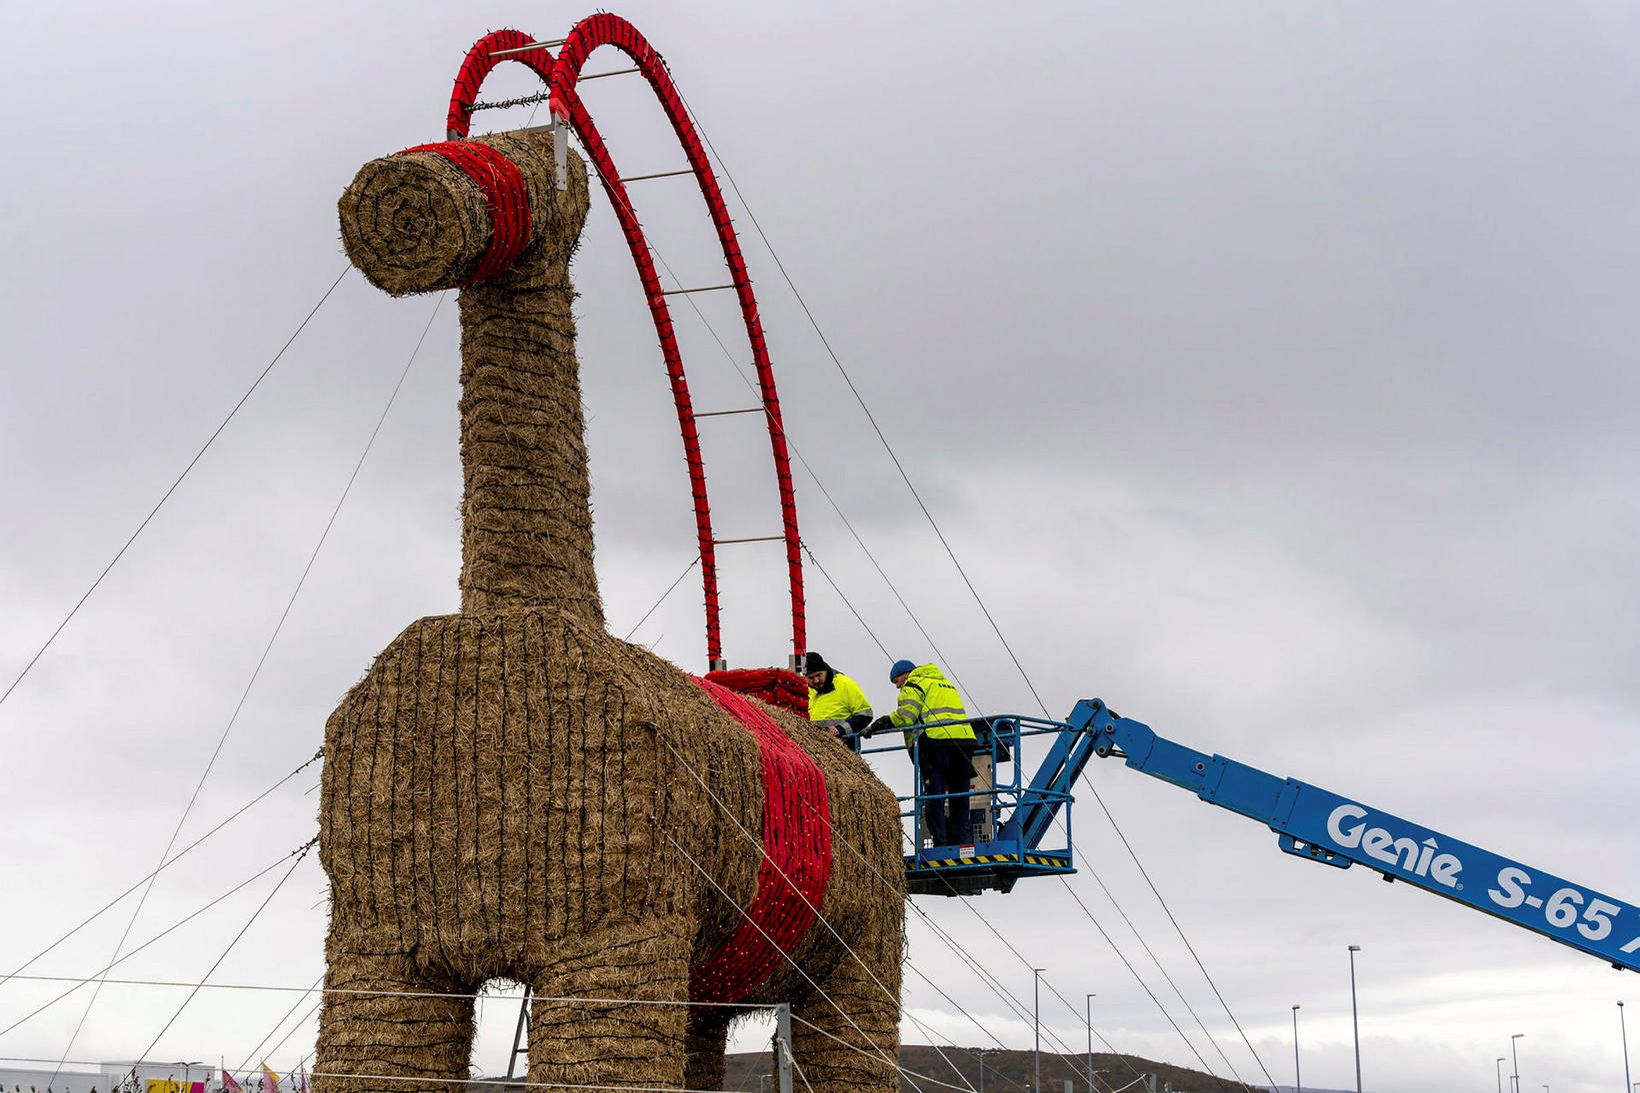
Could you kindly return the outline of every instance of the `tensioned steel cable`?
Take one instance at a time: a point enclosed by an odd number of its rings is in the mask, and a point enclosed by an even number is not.
[[[669,597],[700,561],[699,553],[694,557],[677,577],[638,620],[623,637],[622,641],[629,641],[636,632],[648,619]]]
[[[891,1002],[898,1006],[899,1000],[897,993],[889,990],[867,963],[820,912],[818,907],[806,896],[780,865],[770,857],[762,842],[742,825],[739,819],[728,806],[682,755],[678,753],[664,737],[659,738],[683,768],[693,777],[720,812],[753,847],[766,864],[772,868],[775,872],[802,901],[807,908],[854,960]],[[916,1018],[906,1015],[919,1029],[932,1038],[926,1026]],[[944,1052],[937,1044],[933,1044],[934,1048],[950,1066],[950,1060],[944,1056]],[[762,933],[765,931],[747,915],[747,921]],[[853,1019],[838,1007],[839,1011],[853,1025]],[[862,1036],[866,1035],[855,1026]],[[816,990],[821,990],[816,983]],[[803,973],[806,980],[809,977]],[[797,965],[793,962],[794,969]]]
[[[147,1058],[210,978],[226,959],[306,857],[314,843],[310,842],[296,856],[290,867],[279,879],[273,888],[256,907],[245,924],[234,936],[209,968],[145,1049],[137,1056],[138,1060]],[[138,1063],[134,1062],[129,1073],[134,1080]],[[56,1076],[55,1071],[52,1079],[54,1083]]]
[[[1045,716],[1051,716],[1036,687],[956,555],[948,540],[918,491],[868,405],[824,333],[808,304],[798,289],[739,188],[736,181],[700,124],[698,118],[680,92],[680,99],[709,151],[716,160],[784,280],[796,299],[827,353],[851,392],[912,496],[971,594]]]
[[[255,686],[328,537],[422,347],[447,293],[440,293],[426,323],[395,384],[294,587],[210,756],[160,857],[161,864],[169,856]],[[157,868],[150,877],[114,950],[113,957],[117,959],[153,889],[159,871]],[[93,992],[68,1042],[64,1057],[70,1054],[79,1034],[100,996],[101,984]]]
[[[333,282],[206,440],[119,549],[0,696],[0,705],[6,701],[127,551],[279,361],[346,275],[350,266],[345,266]]]
[[[234,895],[274,870],[292,856],[303,853],[317,841],[316,837],[297,849],[285,854],[220,895],[214,898],[109,964],[105,965],[92,976],[73,980],[73,986],[14,1021],[0,1031],[2,1037],[74,993],[87,984],[97,981],[115,967],[140,953],[213,907]]]
[[[973,697],[972,691],[963,685],[949,659],[895,586],[823,481],[808,462],[782,422],[780,428],[794,456],[876,570],[932,651],[964,694]],[[687,296],[685,300],[705,326],[745,385],[755,394],[758,390],[691,295]],[[674,280],[679,280],[658,249],[656,257]]]
[[[704,128],[699,125],[698,117],[694,116],[691,109],[691,116],[700,132],[703,140],[718,162],[720,168],[741,202],[758,233],[787,283],[805,313],[827,352],[857,400],[865,413],[890,457],[908,488],[912,493],[925,517],[945,548],[953,563],[958,570],[973,597],[995,632],[1019,671],[1022,678],[1043,711],[1045,715],[1051,716],[1048,712],[1045,704],[1019,659],[998,626],[988,607],[968,577],[960,562],[956,557],[942,530],[919,494],[885,435],[877,424],[876,420],[842,363],[836,354],[800,292],[792,281],[781,260],[760,225],[745,198],[732,174],[724,164],[721,155],[717,153],[706,134]],[[847,518],[834,498],[826,488],[824,484],[815,473],[793,443],[792,448],[793,454],[797,456],[799,461],[826,498],[850,532],[865,552],[896,598],[906,610],[912,620],[936,654],[949,669],[950,665],[949,659],[945,657],[915,614],[909,607],[892,581],[887,576],[875,557],[865,545],[851,523]],[[685,298],[701,320],[726,357],[740,375],[743,381],[750,385],[750,380],[746,377],[721,337],[692,298],[686,296]],[[805,549],[809,554],[811,561],[815,561],[816,567],[821,569],[823,575],[828,581],[861,623],[865,625],[864,620],[859,613],[841,592],[836,583],[824,570],[806,546]],[[650,248],[670,276],[677,280],[676,274],[661,252],[651,243]],[[960,679],[957,679],[954,669],[951,673],[955,682],[972,697],[972,692],[967,688],[962,686]],[[1164,1014],[1172,1025],[1177,1028],[1176,1024],[1157,1000],[1158,1008],[1161,1008]],[[868,632],[881,649],[884,647],[867,625],[866,628]],[[1188,1037],[1183,1038],[1200,1060],[1199,1054],[1190,1043]],[[1222,996],[1218,991],[1216,984],[1212,984],[1215,994],[1219,994],[1222,1004]],[[1134,927],[1136,935],[1144,946],[1143,938]],[[1198,957],[1198,965],[1205,975],[1207,970],[1201,964]],[[1168,978],[1171,984],[1171,977],[1167,977],[1166,969],[1162,969],[1163,976]],[[1114,942],[1107,936],[1107,940],[1115,950]],[[1209,1040],[1217,1045],[1210,1033],[1207,1033]],[[1126,958],[1118,951],[1118,956],[1126,962]],[[1235,1068],[1226,1060],[1226,1064],[1231,1066],[1232,1072]],[[1189,1002],[1185,1001],[1186,1008],[1190,1009]],[[1202,1060],[1202,1065],[1206,1068],[1206,1063]],[[1145,945],[1147,952],[1149,952],[1149,946]],[[787,435],[788,443],[790,443],[789,435]],[[1179,993],[1175,984],[1175,992]],[[1191,1010],[1193,1017],[1195,1011]],[[1154,953],[1151,957],[1154,961]],[[1183,1000],[1182,994],[1180,994],[1181,1000]],[[1161,894],[1157,893],[1159,899]],[[1170,910],[1169,917],[1172,918]],[[751,389],[755,392],[755,387]],[[1158,968],[1162,966],[1158,963]],[[1198,1025],[1200,1021],[1198,1016]],[[1220,1052],[1222,1057],[1222,1048]],[[1232,1013],[1232,1021],[1234,1017]]]
[[[792,452],[828,501],[832,507],[866,555],[876,569],[878,573],[897,600],[901,605],[923,636],[929,643],[930,647],[940,659],[942,663],[949,669],[949,662],[944,655],[939,649],[938,645],[924,627],[921,621],[906,601],[895,584],[883,569],[873,553],[861,538],[836,501],[817,474],[804,458],[796,444],[790,440],[789,434],[787,434],[787,440],[791,447]],[[684,297],[690,305],[709,333],[725,355],[725,357],[740,375],[743,382],[755,393],[756,389],[749,378],[745,376],[744,371],[742,370],[725,343],[714,327],[691,297]],[[842,591],[835,581],[814,556],[810,547],[804,543],[804,549],[806,553],[834,590],[854,614],[883,652],[887,656],[887,652],[880,641],[878,641],[875,634],[860,615],[857,609],[855,609],[852,603]],[[677,280],[676,274],[672,269],[662,253],[651,244],[651,249],[654,253],[657,259],[673,279]],[[956,675],[955,671],[951,670],[952,679],[964,693],[969,695],[972,700],[972,692],[962,684],[961,680]],[[1027,967],[1031,966],[1029,962],[1015,950],[1015,955],[1020,957]],[[1163,1013],[1171,1023],[1172,1019],[1166,1012],[1164,1007]],[[1069,1007],[1070,1003],[1064,999],[1061,994],[1061,1000]],[[963,906],[968,906],[977,913],[977,909],[975,909],[965,902]],[[1114,942],[1107,937],[1107,941],[1115,948]],[[1136,937],[1139,935],[1136,927],[1133,927]],[[1190,1043],[1188,1038],[1185,1039],[1188,1046]],[[728,177],[728,173],[725,169],[725,176]],[[996,932],[993,926],[991,932]],[[1118,950],[1118,957],[1122,956]],[[1209,1040],[1213,1039],[1209,1033]],[[985,924],[990,927],[989,921]],[[733,181],[731,177],[731,185],[733,185]],[[1162,972],[1166,977],[1166,971]],[[1111,1046],[1107,1043],[1107,1049]],[[1161,1007],[1159,1001],[1157,1006]],[[1141,944],[1143,944],[1142,936],[1141,939]],[[1111,1049],[1114,1054],[1114,1047]],[[1228,1066],[1228,1060],[1226,1062]]]
[[[992,992],[1023,1021],[1029,1022],[1034,1019],[1022,1002],[1004,988],[999,978],[957,943],[912,899],[906,898],[906,905],[919,916],[937,937],[984,982]],[[899,886],[882,875],[850,841],[842,840],[879,881],[891,890],[898,890]],[[1138,1073],[1121,1053],[1117,1051],[1104,1035],[1090,1025],[1089,1029],[1112,1054],[1123,1059],[1131,1072]],[[1043,1031],[1067,1054],[1076,1054],[1074,1050],[1049,1028]],[[963,905],[968,907],[992,933],[998,933],[983,915],[965,900]],[[1034,966],[1003,939],[1008,946],[1027,968],[1034,970]],[[985,1029],[986,1034],[1001,1047],[1006,1047],[989,1029]],[[822,822],[828,822],[810,804],[809,811]],[[954,895],[959,895],[951,888],[949,880],[941,876],[941,880]],[[923,979],[945,996],[945,992],[936,986],[924,974]],[[1066,1001],[1047,980],[1043,980],[1061,1000]],[[910,842],[902,828],[902,840]],[[967,1012],[958,1006],[959,1011],[968,1016]]]
[[[1197,1027],[1208,1041],[1228,1068],[1236,1081],[1246,1087],[1245,1081],[1241,1078],[1235,1066],[1229,1059],[1214,1035],[1210,1032],[1203,1021],[1137,928],[1121,904],[1114,896],[1098,873],[1090,869],[1089,872],[1120,916],[1164,979],[1195,1022]],[[1253,1055],[1259,1066],[1263,1069],[1262,1061],[1254,1050]],[[1274,1079],[1266,1072],[1265,1076],[1274,1085]],[[1230,1018],[1235,1021],[1233,1013]],[[1201,968],[1205,976],[1205,968]],[[1075,852],[1080,855],[1080,849]],[[1237,1030],[1241,1031],[1238,1023]],[[1248,1046],[1251,1051],[1250,1042]]]
[[[1100,1031],[1084,1020],[1084,1024],[1109,1053],[1122,1060],[1124,1065],[1133,1073],[1138,1073],[1125,1053],[1120,1052]],[[1005,998],[1021,1019],[1029,1022],[1034,1020],[1034,1016],[1025,1009],[1023,1002],[1008,993]],[[1073,1048],[1049,1028],[1044,1031],[1060,1048],[1065,1055],[1078,1055],[1077,1049]],[[1049,979],[1044,978],[1040,980],[1072,1013],[1076,1012],[1073,1006]],[[915,901],[908,898],[907,903],[921,914],[929,926],[940,936],[945,937],[945,931],[918,907]],[[1009,943],[1008,947],[1027,969],[1035,972],[1035,966]],[[992,924],[981,915],[981,922],[993,933],[997,932]],[[992,988],[994,993],[1001,991],[999,979]],[[996,978],[987,969],[982,977]],[[947,944],[955,948],[955,940],[948,940]]]
[[[536,1089],[609,1091],[607,1093],[697,1093],[681,1087],[535,1082],[515,1078],[495,1081],[496,1086]],[[475,1083],[474,1078],[448,1078],[370,1074],[323,1071],[312,1071],[310,1078],[342,1078],[355,1080],[445,1084],[469,1086]],[[739,1093],[731,1090],[706,1090],[699,1093]]]
[[[887,660],[892,656],[870,626],[815,556],[806,542],[801,545],[806,555],[834,592],[854,616]]]
[[[804,1086],[811,1093],[813,1093],[813,1088],[796,1057],[792,1058],[792,1064]]]
[[[767,1010],[770,1006],[764,1003],[603,997],[587,996],[526,995],[487,990],[465,991],[399,990],[333,987],[248,983],[197,983],[198,989],[281,993],[335,995],[355,997],[375,997],[517,1001],[525,998],[565,1005],[582,1004],[605,1006],[617,1005],[755,1010]],[[194,980],[106,978],[102,980],[111,985],[171,988],[196,987]],[[63,983],[82,985],[97,981],[103,972],[87,976],[26,975],[18,977],[20,981]],[[232,890],[236,891],[269,872],[288,857],[305,852],[317,840],[310,840]]]
[[[245,814],[256,804],[270,795],[322,756],[322,750],[309,759],[208,830],[183,849],[163,862],[157,870],[139,880],[27,960],[10,974],[0,977],[0,985],[14,978],[30,978],[21,974],[37,961],[55,949],[141,887],[160,872],[168,868],[232,822]]]
[[[782,422],[774,422],[771,417],[770,422],[788,445],[791,452],[827,501],[871,563],[957,686],[972,699],[974,693],[963,685],[951,663],[886,573],[827,487],[808,462]],[[684,299],[723,353],[725,358],[754,396],[761,397],[759,389],[753,380],[749,377],[692,295],[684,295]],[[663,254],[650,239],[649,249],[675,284],[684,284]],[[636,213],[627,202],[628,212],[636,219]]]
[[[672,1087],[570,1083],[529,1082],[519,1078],[496,1084],[509,1087],[565,1090],[595,1090],[610,1093],[741,1093],[733,1090],[688,1090]],[[360,1074],[340,1072],[311,1072],[310,1077],[344,1078],[358,1080],[470,1085],[475,1078],[444,1078],[425,1076],[407,1076]],[[31,1063],[52,1061],[41,1058],[0,1056],[0,1061]],[[104,1061],[70,1060],[69,1065],[102,1067]]]
[[[941,661],[949,667],[949,663],[939,649],[937,645],[924,627],[920,620],[901,594],[895,584],[882,568],[868,546],[863,541],[836,501],[832,496],[816,473],[803,457],[795,442],[791,442],[788,434],[788,442],[791,446],[792,451],[816,485],[821,491],[855,539],[858,544],[866,554],[881,577],[922,634]],[[811,548],[805,542],[804,549],[806,554],[829,584],[861,624],[887,657],[887,651],[861,615],[831,576],[814,556]],[[686,298],[695,311],[697,316],[702,322],[710,334],[722,350],[726,358],[741,376],[744,383],[751,387],[751,382],[744,374],[728,349],[726,345],[713,326],[692,299],[693,298]],[[672,271],[669,265],[662,254],[657,250],[655,250],[656,257],[672,276],[676,279],[676,275]],[[1129,921],[1129,925],[1148,953],[1150,952],[1149,946],[1144,941],[1142,936],[1136,927]],[[967,694],[972,698],[972,694],[967,688],[962,685],[961,680],[957,678],[955,672],[952,670],[952,677],[962,691]],[[1171,978],[1152,953],[1152,960],[1157,962],[1157,967],[1161,970],[1164,977],[1169,979],[1170,986],[1172,982]],[[1021,955],[1015,949],[1015,955],[1019,957],[1028,967],[1031,966],[1028,960]],[[1208,1036],[1209,1041],[1215,1043],[1215,1049],[1217,1045],[1210,1033],[1202,1026],[1204,1034]],[[965,901],[963,905],[978,914],[978,911]],[[1234,1074],[1234,1067],[1226,1057],[1225,1062]],[[1176,994],[1179,994],[1181,1001],[1184,1001],[1183,995],[1178,990],[1175,984],[1174,989]],[[1171,1023],[1172,1019],[1166,1012],[1165,1007],[1161,1010]],[[1107,936],[1107,940],[1112,945],[1113,951],[1115,948],[1114,941]],[[1191,1009],[1193,1018],[1195,1014],[1186,1000],[1185,1003],[1187,1009]],[[1071,1004],[1061,996],[1060,997],[1069,1008]],[[995,933],[994,927],[990,927],[990,923],[987,920],[986,925]],[[1218,992],[1216,985],[1212,985],[1216,995]],[[1201,1025],[1200,1018],[1196,1017],[1197,1023]],[[1219,1049],[1221,1057],[1223,1056],[1222,1049]],[[1187,1036],[1186,1043],[1191,1044]],[[727,170],[725,170],[726,177],[729,177]],[[1122,954],[1117,950],[1119,958]],[[1108,1049],[1112,1046],[1106,1043]],[[1159,1001],[1157,1006],[1161,1009]],[[731,179],[731,185],[733,185],[732,177]],[[1125,911],[1123,917],[1126,919]],[[1102,880],[1101,887],[1104,887]],[[985,921],[982,915],[981,920]],[[650,249],[654,250],[653,245]],[[1231,1019],[1234,1021],[1233,1014]],[[1114,1048],[1111,1049],[1114,1054]],[[1262,1061],[1260,1064],[1262,1070]]]
[[[972,1085],[966,1084],[967,1080],[960,1070],[952,1065],[957,1077],[965,1082],[965,1086],[958,1086],[930,1076],[913,1072],[895,1063],[894,1068],[909,1081],[914,1077],[948,1089],[972,1091]],[[793,1013],[792,1020],[833,1041],[845,1048],[870,1058],[870,1053],[857,1045],[851,1044],[835,1034],[819,1027],[815,1023]]]
[[[1260,1070],[1273,1089],[1276,1083],[1190,941],[1152,880],[1096,787],[1084,770],[1081,779],[1093,795],[1181,939]],[[1222,1048],[1144,938],[1137,926],[1103,880],[1098,871],[1084,865],[1085,869],[1093,878],[1192,1018],[1236,1079],[1247,1089],[1247,1084],[1240,1076]],[[1065,836],[1067,843],[1078,858],[1085,862],[1089,860],[1073,839],[1068,826],[1061,817],[1055,816],[1054,824]],[[1070,891],[1069,880],[1062,875],[1058,879]]]
[[[1193,1043],[1165,1009],[1131,963],[1116,947],[1103,926],[1086,906],[1074,889],[1067,883],[1065,888],[1093,925],[1111,946],[1136,980],[1156,1005],[1205,1070],[1212,1075],[1222,1090],[1224,1082],[1212,1070]],[[1240,1083],[1246,1089],[1245,1083]]]
[[[1084,775],[1084,780],[1120,838],[1124,846],[1188,950],[1248,1049],[1273,1088],[1275,1083],[1269,1072],[1205,967],[1195,948],[1187,937],[1135,852],[1097,789]]]
[[[1002,986],[999,978],[975,958],[963,949],[913,900],[907,898],[906,903],[952,951],[960,959],[1017,1015],[1025,1021],[1031,1021],[1032,1017],[1023,1004]],[[850,841],[841,840],[879,881],[892,890],[897,890],[900,886],[886,878]],[[1074,1050],[1049,1029],[1047,1033],[1065,1052],[1074,1054]],[[963,905],[969,907],[990,931],[997,934],[996,929],[970,904],[964,901]],[[805,803],[810,812],[816,819],[830,827],[829,821],[809,804]],[[1104,1036],[1089,1027],[1112,1054],[1119,1054]],[[1013,946],[1002,939],[1027,968],[1035,968]],[[949,880],[942,876],[941,880],[955,897],[958,893],[951,887]],[[924,980],[945,996],[945,992],[924,975]],[[1000,1047],[1005,1046],[989,1030],[985,1030]],[[901,833],[901,840],[909,844],[910,840],[902,828]],[[970,1015],[958,1005],[958,1010],[966,1016]]]
[[[895,1062],[894,1058],[879,1046],[876,1041],[869,1036],[868,1032],[864,1031],[849,1013],[838,1004],[827,992],[827,990],[813,981],[813,976],[811,976],[793,959],[787,951],[778,946],[770,936],[768,931],[764,931],[763,926],[747,912],[745,908],[741,908],[740,904],[735,903],[735,898],[720,884],[715,876],[712,876],[712,872],[702,865],[697,858],[668,834],[661,832],[672,847],[689,860],[690,865],[694,865],[695,869],[707,880],[708,885],[712,885],[725,900],[746,921],[746,924],[763,936],[764,940],[774,946],[774,950],[779,953],[784,960],[792,966],[792,970],[802,977],[826,1002],[842,1016],[859,1035],[862,1039],[871,1044],[872,1049],[876,1050],[877,1054],[873,1055],[865,1049],[857,1049],[869,1059],[888,1064],[891,1070],[897,1070],[903,1077],[908,1078],[913,1077],[911,1073],[903,1067],[900,1067],[899,1062]],[[946,1082],[937,1082],[931,1078],[927,1078],[927,1075],[915,1075],[915,1077],[924,1078],[930,1082],[935,1082],[935,1085],[946,1085]],[[912,1082],[912,1089],[922,1093],[922,1086],[918,1086],[916,1082]],[[953,1090],[963,1090],[963,1086],[952,1085]],[[842,1044],[846,1044],[846,1040],[841,1040],[840,1037],[832,1037]],[[974,1093],[973,1088],[969,1088],[963,1093]],[[792,1019],[797,1019],[796,1015],[792,1013]]]
[[[120,979],[106,978],[105,982],[115,985],[221,990],[296,993],[299,997],[240,1064],[228,1072],[245,1072],[253,1059],[263,1059],[276,1054],[318,1012],[326,995],[423,997],[428,998],[489,998],[505,1001],[534,1000],[566,1004],[677,1006],[759,1010],[768,1007],[751,1003],[701,1002],[641,999],[497,994],[482,992],[403,991],[321,987],[323,974],[306,988],[273,984],[218,983],[196,983],[172,980]],[[262,1048],[308,998],[316,993],[322,996],[286,1032],[284,1036],[264,1054]],[[68,983],[78,986],[92,981],[97,977],[47,976],[17,976],[22,981]],[[0,1056],[11,1061],[32,1062],[50,1062],[54,1060]],[[65,1065],[83,1065],[81,1060],[65,1060]],[[304,1054],[298,1065],[309,1057]]]
[[[1222,1048],[1219,1048],[1216,1041],[1197,1015],[1184,996],[1160,962],[1156,957],[1146,942],[1135,924],[1133,924],[1126,914],[1112,896],[1111,898],[1113,905],[1116,905],[1118,910],[1133,932],[1136,938],[1144,949],[1150,955],[1153,962],[1156,963],[1158,969],[1173,988],[1175,993],[1185,1005],[1187,1010],[1190,1012],[1192,1017],[1196,1020],[1197,1024],[1202,1030],[1207,1037],[1210,1043],[1213,1043],[1221,1058],[1230,1069],[1232,1074],[1236,1074],[1234,1065],[1224,1055]],[[805,546],[805,551],[809,554],[810,560],[814,562],[816,566],[828,582],[847,606],[855,613],[857,620],[858,618],[862,625],[866,627],[868,633],[871,633],[870,628],[866,623],[864,619],[860,617],[858,612],[854,607],[852,603],[837,585],[836,583],[820,564],[806,545]],[[977,915],[992,933],[996,934],[1000,939],[1001,935],[995,928],[973,905],[965,900],[961,904]],[[1009,947],[1025,966],[1030,967],[1032,966],[1029,960],[1022,955],[1010,944]],[[1074,1011],[1074,1008],[1066,998],[1050,985],[1050,990],[1053,990],[1053,992],[1066,1006]],[[1152,1000],[1157,1002],[1158,1008],[1169,1021],[1172,1025],[1173,1020],[1166,1010],[1152,993]],[[1106,940],[1117,954],[1125,963],[1126,959],[1109,936],[1105,935]],[[1184,1039],[1187,1045],[1197,1056],[1198,1060],[1200,1060],[1200,1055],[1196,1052],[1194,1047],[1189,1040],[1180,1029],[1180,1034]],[[1104,1041],[1104,1037],[1096,1032],[1095,1034],[1098,1035],[1102,1042],[1104,1042],[1106,1047],[1114,1054],[1120,1055],[1108,1041]],[[1099,883],[1102,889],[1106,891],[1107,897],[1109,892],[1103,881],[1098,877],[1097,873],[1094,873],[1095,878]],[[887,578],[886,574],[882,574],[884,580],[888,582],[891,588],[893,587],[892,582]],[[804,465],[806,470],[813,476],[813,472],[812,469],[808,468],[806,462]],[[1212,1074],[1211,1068],[1207,1066],[1203,1061],[1203,1065],[1211,1075]],[[1210,985],[1212,985],[1216,995],[1218,993],[1217,986],[1212,984],[1210,979]],[[862,548],[867,550],[868,556],[870,556],[869,548],[865,548],[863,543],[861,543]],[[1066,1048],[1067,1052],[1074,1053],[1067,1046]],[[1237,1074],[1236,1079],[1239,1083],[1241,1080]],[[902,606],[905,606],[904,600],[901,599]],[[1262,1061],[1260,1059],[1260,1067],[1263,1069]],[[794,454],[796,454],[796,449],[794,445],[793,448]],[[1217,1075],[1212,1075],[1217,1080],[1219,1080]],[[911,903],[914,909],[916,907],[915,903]],[[1204,967],[1202,969],[1205,976],[1206,972]],[[816,478],[817,486],[819,483],[818,477]],[[1175,1029],[1178,1029],[1178,1025],[1174,1024]],[[994,986],[992,988],[994,992],[997,988]],[[883,573],[882,572],[879,566],[879,574]],[[1266,1071],[1266,1078],[1270,1077]],[[909,613],[910,609],[908,606],[906,608]],[[1254,1055],[1256,1060],[1257,1058],[1256,1051]],[[874,641],[875,639],[875,634],[872,634]],[[1232,1013],[1232,1021],[1234,1022],[1234,1017]],[[879,644],[879,648],[882,648],[880,641]],[[839,510],[839,516],[843,515]],[[1198,958],[1198,966],[1200,966],[1200,962]],[[1222,1005],[1222,994],[1220,997]],[[1239,1032],[1239,1022],[1237,1026]],[[801,457],[799,454],[799,458],[801,462]],[[949,882],[947,881],[947,884],[949,888]],[[1131,1070],[1131,1064],[1128,1064],[1130,1068]],[[846,517],[844,517],[845,522],[846,524]],[[1089,871],[1093,872],[1090,867]],[[708,323],[708,327],[710,330],[710,326]],[[913,619],[915,620],[915,616],[913,615]],[[1006,938],[1002,940],[1006,942]],[[1251,1049],[1251,1045],[1249,1044],[1249,1048]],[[955,895],[954,890],[952,895]],[[1140,985],[1143,985],[1142,980]],[[886,650],[884,650],[885,654],[886,656]],[[933,923],[929,920],[931,925]],[[1245,1041],[1245,1035],[1243,1037]],[[1062,1043],[1061,1046],[1065,1046]],[[1273,1085],[1273,1079],[1271,1079]],[[874,557],[873,560],[875,562]]]
[[[248,1067],[251,1060],[257,1058],[262,1049],[284,1023],[301,1007],[311,994],[318,990],[326,974],[322,971],[308,990],[301,993],[289,1009],[275,1022],[273,1027],[247,1055],[245,1061],[235,1070],[243,1071]],[[325,1000],[322,993],[319,1002],[288,1032],[283,1040],[266,1054],[276,1054],[297,1028],[301,1027]]]
[[[791,277],[740,189],[736,180],[687,101],[682,100],[695,126],[736,196],[827,353],[853,395],[926,519],[1045,716],[1052,716],[1030,677],[952,549],[949,542],[909,477],[896,453]],[[1223,1006],[1223,997],[1159,891],[1151,881],[1141,864],[1140,869],[1152,891],[1196,960],[1198,966]],[[1103,810],[1137,864],[1138,859],[1112,815]],[[1226,1010],[1240,1033],[1240,1026],[1226,1004]]]
[[[1239,1083],[1248,1088],[1218,1042],[1150,946],[1137,926],[1103,880],[1098,871],[1085,863],[1090,860],[1074,841],[1064,820],[1056,815],[1054,824],[1066,837],[1067,843],[1077,857],[1084,862],[1083,869],[1090,874],[1185,1008],[1200,1030]],[[1239,1023],[1210,974],[1136,855],[1123,832],[1085,771],[1081,778],[1100,804],[1112,826],[1127,848],[1129,854],[1166,913],[1180,937],[1193,956],[1198,967],[1247,1048],[1273,1089],[1276,1083]],[[1057,878],[1069,890],[1080,905],[1081,901],[1071,888],[1068,879],[1062,875]],[[1113,950],[1127,963],[1126,959],[1111,941]]]

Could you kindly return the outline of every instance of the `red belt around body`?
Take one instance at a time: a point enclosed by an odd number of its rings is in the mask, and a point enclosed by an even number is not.
[[[824,774],[814,760],[790,738],[767,712],[739,694],[709,680],[695,678],[704,691],[753,735],[759,745],[764,795],[762,853],[756,892],[737,931],[690,973],[690,999],[699,1002],[738,1002],[768,980],[784,958],[805,936],[816,921],[831,869],[830,816]]]

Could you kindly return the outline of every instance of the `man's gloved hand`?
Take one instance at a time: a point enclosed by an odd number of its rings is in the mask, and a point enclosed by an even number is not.
[[[866,730],[872,719],[869,713],[861,712],[850,716],[847,720],[849,731],[856,733],[860,733]]]
[[[885,732],[891,730],[893,726],[891,719],[888,715],[884,715],[871,722],[862,735],[869,737],[879,732]]]

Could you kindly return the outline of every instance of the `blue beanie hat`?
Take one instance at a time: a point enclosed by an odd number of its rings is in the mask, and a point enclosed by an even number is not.
[[[889,673],[889,678],[891,682],[897,677],[905,673],[909,673],[915,669],[916,665],[908,660],[902,659],[895,662],[892,666]]]

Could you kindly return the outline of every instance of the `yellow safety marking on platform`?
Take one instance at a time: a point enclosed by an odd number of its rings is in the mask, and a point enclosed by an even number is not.
[[[965,858],[929,860],[914,864],[913,868],[931,869],[961,867],[982,864],[1026,864],[1054,868],[1068,868],[1070,864],[1067,860],[1033,855],[980,855]]]

